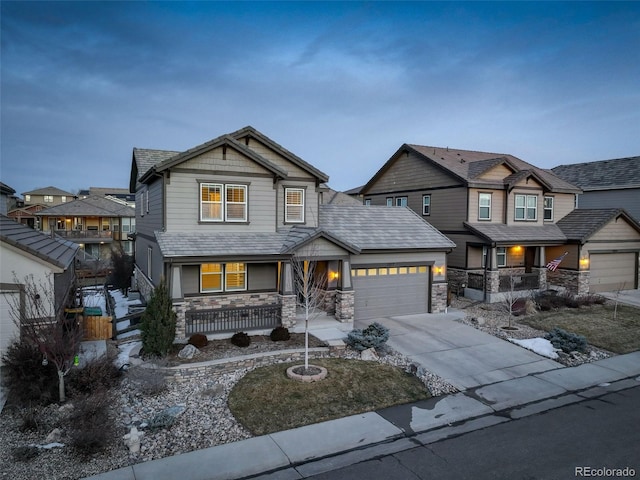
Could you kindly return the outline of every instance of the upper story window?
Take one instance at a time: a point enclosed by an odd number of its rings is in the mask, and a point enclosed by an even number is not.
[[[285,188],[285,222],[301,223],[304,222],[304,189],[300,188]]]
[[[364,204],[364,205],[369,206],[371,205],[371,199],[365,199]]]
[[[479,193],[479,199],[478,206],[479,204],[478,217],[479,220],[491,220],[491,193]]]
[[[43,197],[43,201],[46,203],[53,203],[54,200],[52,195],[44,195]]]
[[[533,221],[537,220],[537,195],[515,195],[515,220]]]
[[[386,206],[390,207],[393,206],[393,198],[391,197],[387,197],[386,200]]]
[[[65,203],[67,201],[67,197],[63,195],[62,197],[61,195],[61,202]]]
[[[25,200],[26,202],[30,202],[31,200],[31,195],[27,195],[29,194],[25,195]]]
[[[430,193],[429,195],[423,195],[422,210],[422,214],[426,216],[426,215],[430,215],[431,197]]]
[[[200,270],[200,282],[201,292],[241,291],[246,290],[246,263],[228,263],[224,264],[218,263],[210,263],[208,264],[202,264]]]
[[[247,220],[247,185],[200,183],[200,221],[216,221],[239,222]]]
[[[553,212],[554,204],[554,197],[545,196],[544,199],[544,208],[543,217],[544,221],[553,221],[554,216]]]
[[[395,206],[400,207],[406,207],[407,205],[407,197],[396,197],[395,200]]]

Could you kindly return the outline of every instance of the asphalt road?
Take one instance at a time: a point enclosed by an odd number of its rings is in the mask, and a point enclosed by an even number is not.
[[[598,472],[598,469],[634,469],[636,478],[640,478],[640,386],[601,397],[469,433],[456,438],[449,439],[360,463],[309,478],[316,480],[366,480],[501,479],[516,480],[590,478],[634,478],[629,470],[615,471]]]

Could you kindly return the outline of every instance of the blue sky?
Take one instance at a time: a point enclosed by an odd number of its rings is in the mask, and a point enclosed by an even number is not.
[[[51,185],[73,192],[91,186],[128,187],[132,147],[184,150],[250,124],[329,175],[331,187],[343,190],[365,183],[403,143],[509,153],[540,167],[640,155],[640,2],[371,2],[158,2],[1,2],[1,181],[21,192]]]

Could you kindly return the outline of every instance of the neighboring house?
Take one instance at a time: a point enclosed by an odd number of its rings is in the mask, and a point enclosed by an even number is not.
[[[75,197],[73,193],[67,192],[52,186],[42,188],[22,193],[24,200],[24,205],[26,206],[40,204],[48,206],[53,206],[72,201]]]
[[[640,226],[626,212],[615,210],[575,210],[575,197],[581,190],[547,170],[540,169],[510,155],[405,144],[395,153],[361,190],[364,203],[394,207],[408,206],[458,245],[448,259],[448,278],[454,291],[464,292],[469,297],[490,302],[499,301],[515,280],[515,290],[532,291],[558,285],[578,294],[614,289],[623,283],[629,288],[638,288],[638,253],[640,249]],[[545,265],[567,252],[557,270],[551,271]],[[624,272],[618,269],[619,262],[629,262]]]
[[[321,201],[322,204],[331,205],[362,205],[362,201],[347,194],[343,192],[341,192],[328,188],[328,190],[322,192]]]
[[[39,204],[35,204],[25,207],[21,207],[10,210],[7,214],[8,217],[11,218],[17,222],[35,229],[39,229],[40,223],[39,225],[38,212],[48,207]]]
[[[551,169],[557,176],[581,188],[582,192],[578,197],[577,208],[622,208],[640,222],[640,156],[558,166]]]
[[[133,254],[133,241],[128,237],[136,231],[135,214],[135,209],[121,202],[104,197],[89,196],[42,210],[37,214],[40,219],[41,230],[45,232],[54,232],[55,234],[79,244],[86,257],[99,260],[108,260],[115,244],[121,244],[126,253]]]
[[[5,216],[10,208],[9,206],[11,201],[12,196],[15,194],[15,190],[4,183],[0,182],[0,214]]]
[[[126,203],[129,206],[135,208],[135,193],[130,193],[128,189],[124,188],[93,187],[91,187],[87,190],[80,190],[78,194],[78,198],[86,198],[90,196],[103,196],[110,199]]]
[[[25,298],[23,283],[27,277],[31,278],[36,286],[41,285],[47,287],[52,279],[56,304],[48,310],[54,312],[59,307],[69,304],[74,299],[70,296],[75,280],[75,257],[78,246],[72,242],[49,236],[18,223],[4,215],[0,215],[0,258],[2,265],[0,272],[0,354],[4,353],[13,339],[19,336],[19,330],[15,324],[12,314],[16,307],[20,308],[27,302],[34,300]],[[51,295],[42,294],[40,300],[50,298]]]
[[[250,126],[182,152],[133,149],[130,189],[136,192],[136,284],[146,299],[162,278],[166,279],[178,316],[177,337],[182,338],[191,334],[271,328],[280,324],[290,327],[296,323],[296,298],[294,290],[295,258],[317,261],[317,279],[323,286],[324,310],[341,322],[392,314],[444,311],[446,307],[445,256],[455,245],[411,211],[392,212],[384,208],[370,208],[360,205],[322,204],[336,198],[325,185],[328,176]]]

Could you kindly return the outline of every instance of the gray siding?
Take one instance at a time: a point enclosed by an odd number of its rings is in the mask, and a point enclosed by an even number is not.
[[[623,208],[638,221],[640,221],[640,189],[625,189],[623,190],[595,191],[589,191],[579,195],[578,200],[578,208]]]
[[[369,195],[410,190],[422,188],[426,186],[430,188],[453,185],[462,184],[453,177],[439,168],[421,158],[417,157],[414,153],[402,154],[395,160],[381,177],[370,187],[366,193],[365,198]]]
[[[273,263],[267,264],[247,264],[247,291],[253,291],[276,290],[277,286],[277,264]],[[186,265],[182,267],[182,286],[184,295],[200,294],[200,269],[199,265]]]
[[[288,180],[278,182],[276,187],[277,197],[277,222],[278,228],[285,227],[289,227],[293,224],[285,224],[285,188],[303,188],[305,191],[305,220],[304,225],[310,227],[316,227],[318,223],[319,193],[315,187],[315,180],[310,178],[307,180],[294,181]]]
[[[163,182],[161,178],[149,185],[143,186],[136,194],[136,231],[151,236],[156,231],[163,229]],[[146,198],[147,192],[148,190],[148,212]]]

